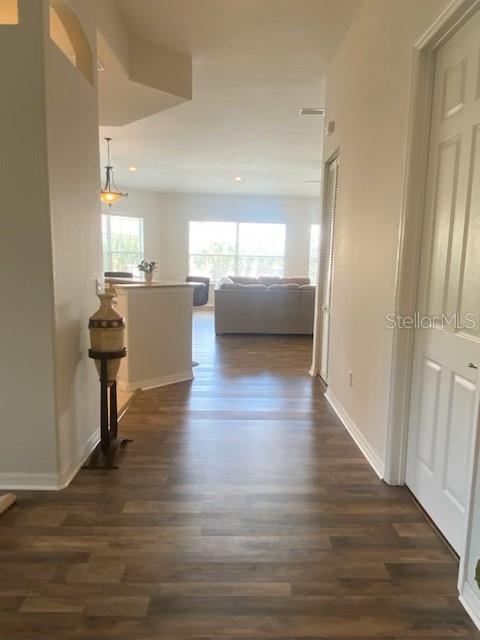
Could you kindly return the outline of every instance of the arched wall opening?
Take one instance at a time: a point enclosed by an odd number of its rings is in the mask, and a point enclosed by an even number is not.
[[[18,0],[0,0],[0,25],[15,25],[19,23],[18,14]]]
[[[53,41],[70,61],[80,72],[87,80],[90,84],[94,85],[94,68],[92,51],[87,37],[84,32],[80,21],[68,4],[63,0],[50,0],[49,9],[49,23],[50,37]]]

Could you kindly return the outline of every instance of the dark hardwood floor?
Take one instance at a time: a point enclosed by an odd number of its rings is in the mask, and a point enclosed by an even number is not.
[[[68,489],[61,492],[19,492],[19,503],[0,519],[0,639],[5,640],[139,640],[195,638],[205,640],[251,639],[419,639],[480,638],[456,598],[457,562],[417,508],[406,488],[390,488],[379,481],[324,400],[319,383],[307,375],[312,340],[302,337],[213,337],[211,313],[199,312],[195,325],[196,359],[200,361],[194,382],[139,393],[122,422],[122,432],[135,440],[124,453],[119,470],[81,471]]]

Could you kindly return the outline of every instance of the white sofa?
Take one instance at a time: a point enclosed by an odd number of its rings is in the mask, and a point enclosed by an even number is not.
[[[261,277],[257,279],[231,276],[220,281],[215,290],[215,334],[294,334],[311,335],[313,331],[315,296],[315,287],[311,285],[309,278],[279,278]]]

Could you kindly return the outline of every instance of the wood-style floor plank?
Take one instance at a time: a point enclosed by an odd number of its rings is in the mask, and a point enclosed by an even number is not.
[[[415,640],[480,639],[479,635],[458,602],[456,588],[457,562],[404,488],[391,488],[380,482],[323,398],[321,385],[307,375],[312,340],[305,337],[253,336],[213,336],[211,312],[200,311],[195,319],[195,357],[200,363],[194,381],[137,394],[122,421],[122,432],[134,440],[123,453],[118,470],[82,470],[68,488],[61,492],[19,492],[17,504],[0,519],[0,640],[293,640]]]

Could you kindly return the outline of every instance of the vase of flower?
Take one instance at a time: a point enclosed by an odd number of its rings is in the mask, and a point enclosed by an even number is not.
[[[153,272],[157,269],[157,265],[156,261],[152,261],[142,260],[138,267],[137,267],[139,271],[144,273],[144,278],[146,283],[151,283],[153,279]]]
[[[89,319],[90,344],[93,352],[121,352],[125,345],[125,319],[113,307],[114,300],[116,299],[116,290],[112,287],[105,290],[105,292],[97,294],[100,301],[100,307]],[[115,381],[118,374],[121,358],[108,359],[107,368],[107,376],[109,385]],[[100,360],[95,360],[96,366],[100,376]]]

